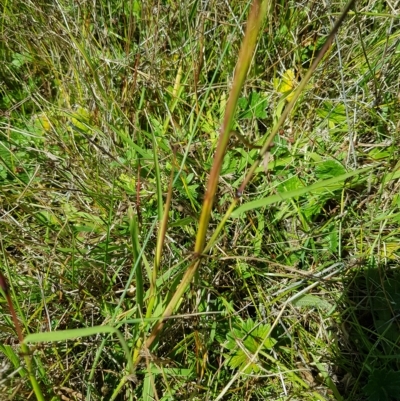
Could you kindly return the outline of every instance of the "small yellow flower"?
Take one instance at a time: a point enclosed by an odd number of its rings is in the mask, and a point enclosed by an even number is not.
[[[34,117],[34,124],[37,128],[42,129],[46,132],[50,131],[51,127],[51,123],[48,117],[45,113],[42,113],[35,116]]]
[[[277,91],[283,94],[288,102],[293,98],[294,94],[294,90],[297,86],[297,82],[294,71],[293,69],[289,69],[284,72],[284,73],[278,87],[277,86]]]

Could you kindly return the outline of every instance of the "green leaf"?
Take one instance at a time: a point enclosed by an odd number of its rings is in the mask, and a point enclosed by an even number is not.
[[[332,227],[330,232],[329,235],[329,248],[332,253],[336,252],[338,248],[339,243],[338,232],[337,232],[335,227]]]
[[[304,188],[304,186],[300,179],[296,176],[293,176],[288,179],[282,183],[278,185],[277,190],[278,188],[278,192],[287,192],[294,191],[301,188]]]
[[[28,343],[52,342],[59,341],[64,341],[73,339],[81,337],[85,337],[98,334],[105,333],[114,333],[117,331],[115,328],[108,326],[93,326],[95,327],[90,327],[75,329],[48,332],[40,333],[36,333],[30,334],[25,337],[25,342]]]
[[[87,327],[83,328],[49,332],[28,334],[25,338],[24,343],[36,343],[47,342],[64,341],[73,339],[81,337],[85,337],[104,333],[115,334],[118,338],[124,351],[131,373],[134,373],[134,369],[130,352],[125,340],[120,331],[113,327],[109,326],[96,326],[92,327]]]
[[[317,296],[311,294],[307,294],[296,299],[291,303],[295,306],[300,307],[315,307],[323,309],[328,310],[332,308],[331,304],[325,300]]]
[[[345,105],[341,103],[335,105],[328,101],[323,104],[322,109],[317,109],[317,115],[322,118],[327,120],[329,125],[333,128],[337,124],[341,124],[346,122],[346,112]]]
[[[312,192],[316,192],[323,193],[329,191],[333,191],[342,188],[341,182],[347,179],[365,172],[371,169],[373,167],[367,167],[362,169],[357,170],[344,174],[340,176],[318,182],[309,186],[295,190],[281,193],[263,198],[243,204],[234,211],[231,216],[234,218],[247,211],[263,207],[299,196]]]
[[[13,65],[18,69],[28,62],[32,62],[33,61],[33,57],[27,53],[22,54],[18,53],[14,53],[12,62],[10,63]]]
[[[400,372],[387,371],[383,370],[377,370],[372,372],[369,378],[368,384],[364,387],[364,391],[367,395],[369,401],[389,401],[393,398],[394,399],[398,399],[398,395],[400,392]]]
[[[325,199],[316,196],[312,197],[310,196],[307,203],[304,205],[302,205],[302,209],[304,216],[307,220],[307,221],[314,218],[316,216],[318,216],[322,209],[324,205],[325,201]]]
[[[249,374],[253,372],[258,372],[260,368],[260,363],[258,358],[246,368],[246,366],[250,361],[253,355],[258,351],[261,345],[262,350],[270,350],[276,344],[276,340],[270,337],[266,338],[272,326],[263,324],[256,325],[250,318],[247,321],[236,324],[235,328],[231,332],[227,334],[227,341],[224,345],[226,348],[232,351],[232,355],[228,361],[228,365],[232,368],[240,368],[245,373]]]
[[[185,217],[181,219],[179,219],[177,220],[170,223],[169,222],[169,227],[183,227],[191,224],[196,220],[192,217]]]
[[[12,363],[15,369],[18,369],[20,366],[20,358],[12,348],[10,345],[4,344],[0,344],[0,352],[2,352]],[[23,368],[20,372],[21,377],[25,377],[27,372]]]
[[[254,117],[262,119],[267,117],[266,109],[268,105],[267,98],[263,98],[259,92],[252,92],[248,99],[244,98],[240,98],[238,102],[238,106],[242,111],[239,116],[239,119],[249,119]]]
[[[315,172],[318,179],[326,179],[330,178],[337,177],[346,173],[345,169],[340,163],[335,160],[327,160],[317,165],[316,168]]]
[[[142,398],[144,400],[150,400],[155,399],[154,396],[154,387],[155,387],[153,374],[148,372],[145,375],[143,383]]]
[[[169,375],[173,377],[184,377],[188,378],[193,377],[195,372],[194,373],[193,365],[192,368],[168,368],[164,366],[160,367],[153,365],[148,366],[150,367],[146,367],[146,370],[151,373],[155,375],[158,374],[164,374]]]
[[[368,154],[369,157],[375,160],[390,159],[393,155],[395,151],[394,146],[392,146],[384,150],[377,148],[372,149]]]

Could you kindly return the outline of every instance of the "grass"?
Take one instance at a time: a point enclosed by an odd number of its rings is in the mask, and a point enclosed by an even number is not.
[[[290,399],[313,400],[397,400],[399,387],[398,346],[400,334],[398,323],[399,195],[399,18],[391,1],[357,2],[344,19],[326,54],[319,53],[346,4],[341,1],[327,7],[316,2],[265,2],[265,19],[260,11],[250,14],[251,2],[104,2],[74,2],[63,0],[53,4],[45,1],[4,3],[1,15],[0,218],[0,283],[4,297],[0,302],[0,388],[6,399],[85,400],[222,400]]]

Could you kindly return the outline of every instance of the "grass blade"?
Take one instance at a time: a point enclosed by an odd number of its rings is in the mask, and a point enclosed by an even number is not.
[[[229,139],[239,96],[251,62],[256,44],[260,27],[266,13],[267,1],[261,2],[256,0],[252,4],[249,15],[244,39],[240,51],[232,87],[226,108],[218,144],[208,183],[201,213],[194,252],[198,256],[203,252],[205,241],[207,231],[214,199],[224,156]],[[154,327],[146,343],[146,347],[150,348],[164,325],[164,318],[171,316],[179,300],[189,285],[197,271],[201,260],[197,258],[187,269],[179,285],[163,313],[162,318]],[[138,358],[135,363],[139,362]]]
[[[130,355],[129,349],[127,344],[125,340],[120,331],[110,326],[96,326],[92,327],[87,327],[83,328],[66,330],[49,332],[41,333],[36,333],[30,334],[24,338],[25,343],[39,343],[46,342],[65,341],[81,337],[85,337],[100,334],[115,334],[118,338],[124,351],[127,361],[128,366],[131,374],[134,374],[134,369]]]
[[[269,196],[268,197],[245,203],[231,213],[231,217],[237,217],[247,211],[271,205],[272,204],[317,191],[321,191],[321,189],[329,191],[340,189],[341,186],[338,186],[338,184],[350,178],[370,170],[373,167],[367,167],[365,168],[356,170],[336,177],[321,181],[306,187]]]

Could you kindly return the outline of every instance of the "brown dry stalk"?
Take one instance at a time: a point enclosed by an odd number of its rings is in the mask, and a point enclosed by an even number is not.
[[[244,38],[240,50],[236,67],[232,86],[227,103],[218,143],[208,183],[200,217],[194,252],[195,259],[188,267],[179,285],[166,308],[161,318],[154,327],[150,335],[145,344],[145,348],[150,348],[165,324],[166,319],[171,316],[176,306],[199,268],[201,261],[201,255],[203,252],[212,208],[215,196],[224,157],[229,141],[234,120],[237,103],[251,63],[255,49],[260,28],[266,12],[267,1],[254,0],[252,4],[249,14]],[[139,362],[139,358],[135,361],[135,365]]]

